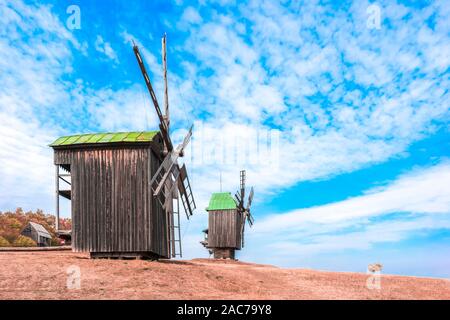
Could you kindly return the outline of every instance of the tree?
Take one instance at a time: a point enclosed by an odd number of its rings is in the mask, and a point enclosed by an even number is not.
[[[21,235],[14,241],[13,246],[20,247],[35,247],[37,246],[36,242],[32,239],[28,237]]]
[[[72,229],[71,220],[70,218],[60,218],[60,221],[59,226],[60,230],[70,230]]]
[[[4,238],[5,237],[0,236],[0,247],[8,247],[10,246],[10,242]]]
[[[0,212],[0,236],[7,240],[10,244],[14,243],[19,236],[24,227],[31,221],[42,225],[52,236],[51,245],[60,245],[60,242],[56,235],[55,224],[55,215],[45,214],[42,210],[38,209],[34,212],[32,211],[24,212],[22,208],[18,208],[13,212],[9,211],[5,212]],[[67,218],[60,218],[60,230],[71,230],[71,219]]]

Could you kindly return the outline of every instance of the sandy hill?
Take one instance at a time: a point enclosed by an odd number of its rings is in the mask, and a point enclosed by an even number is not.
[[[197,259],[186,261],[162,261],[89,259],[87,255],[65,251],[54,251],[50,252],[0,252],[0,299],[450,299],[450,280],[385,275],[381,276],[381,289],[368,289],[366,285],[368,275],[361,273],[349,273],[329,272],[299,269],[285,269],[271,266],[232,261],[219,261],[204,259]],[[78,266],[81,273],[81,289],[67,289],[67,279],[74,276]]]

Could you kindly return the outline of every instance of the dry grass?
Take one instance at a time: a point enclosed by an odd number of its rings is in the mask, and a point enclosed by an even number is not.
[[[86,255],[68,251],[50,252],[0,252],[0,299],[450,299],[450,281],[442,279],[437,279],[383,275],[381,279],[381,289],[369,290],[366,286],[368,274],[328,272],[299,269],[283,269],[272,266],[230,261],[219,261],[203,259],[184,261],[107,260],[103,259],[92,260]],[[81,273],[81,289],[67,289],[68,266],[79,266]]]

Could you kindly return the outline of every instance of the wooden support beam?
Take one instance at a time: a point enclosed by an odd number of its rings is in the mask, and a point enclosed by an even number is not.
[[[59,230],[59,213],[60,209],[59,202],[59,165],[56,165],[55,170],[55,195],[56,199],[55,208],[56,211],[55,230],[57,233]]]
[[[169,127],[170,125],[169,103],[168,98],[168,91],[167,70],[167,64],[166,43],[166,35],[165,33],[162,39],[162,57],[163,69],[164,89],[164,101],[165,115],[164,113],[165,122],[168,133],[170,133]]]

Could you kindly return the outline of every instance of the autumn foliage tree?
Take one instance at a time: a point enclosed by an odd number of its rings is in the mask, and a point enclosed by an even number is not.
[[[0,247],[9,247],[10,245],[9,241],[4,238],[5,237],[0,236]]]
[[[51,245],[58,245],[59,242],[56,236],[55,227],[55,216],[48,214],[44,214],[44,212],[39,209],[34,212],[32,211],[24,212],[22,208],[18,208],[13,212],[9,211],[3,212],[0,211],[0,238],[4,238],[9,244],[17,245],[24,244],[24,245],[29,244],[26,239],[20,239],[19,241],[20,234],[24,227],[31,221],[42,225],[52,236]],[[71,219],[60,219],[60,230],[71,230]],[[34,242],[32,239],[28,238],[29,239]]]
[[[35,247],[37,246],[36,242],[32,239],[28,237],[21,235],[19,235],[17,239],[13,242],[13,246],[18,247]]]

